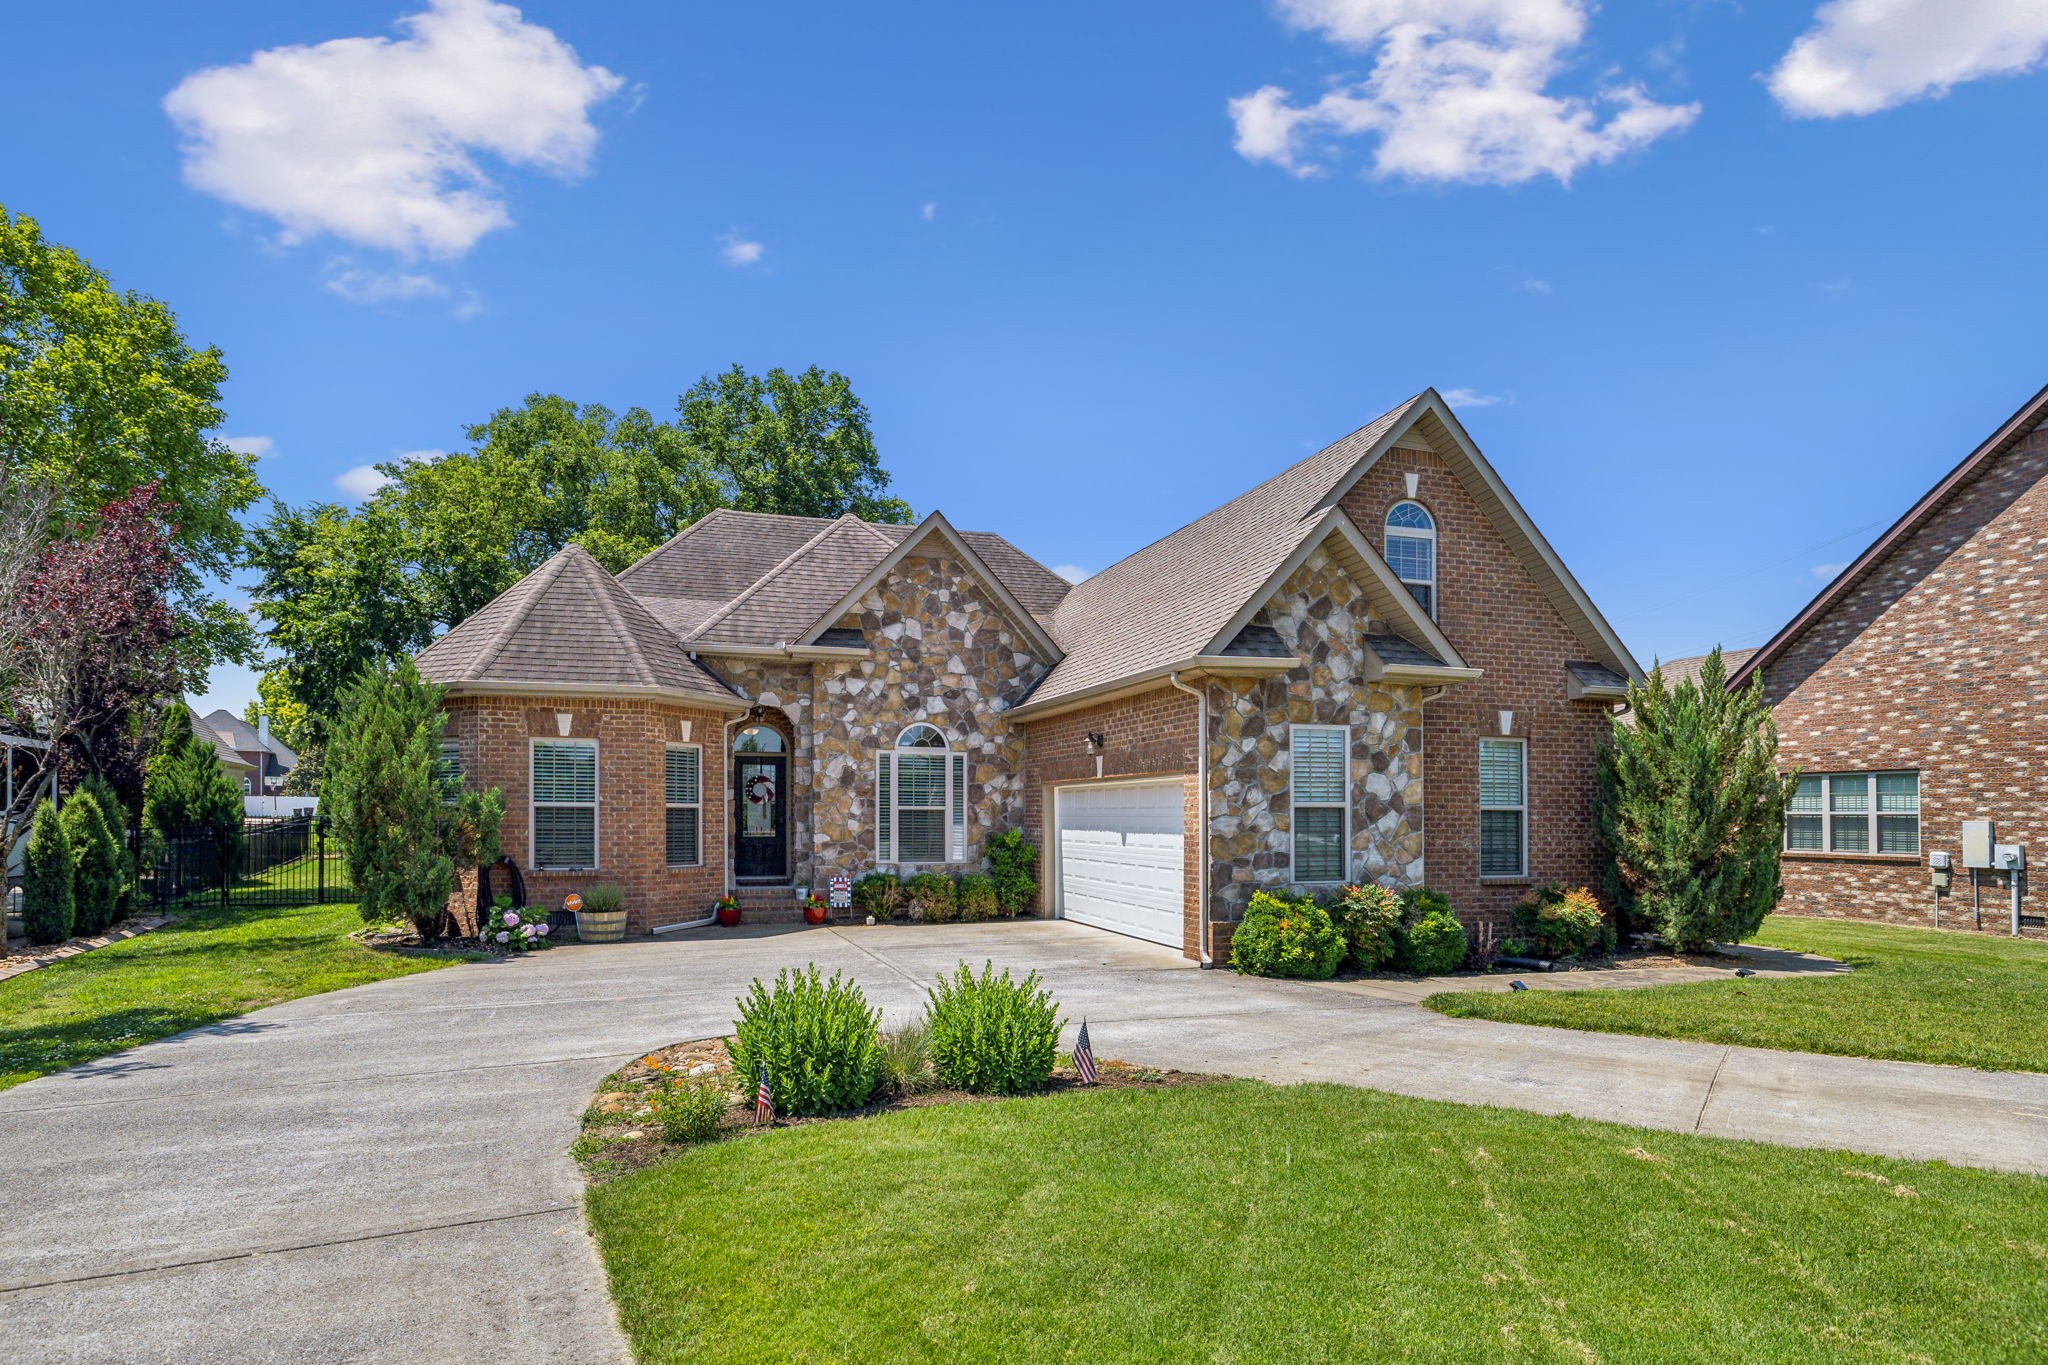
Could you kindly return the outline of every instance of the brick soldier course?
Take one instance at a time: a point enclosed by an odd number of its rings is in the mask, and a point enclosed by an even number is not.
[[[624,885],[634,931],[700,918],[728,887],[756,906],[795,905],[787,885],[873,870],[978,871],[988,836],[1017,826],[1042,849],[1041,915],[1068,912],[1061,811],[1104,784],[1138,784],[1155,822],[1165,792],[1178,830],[1147,829],[1150,887],[1134,932],[1219,961],[1250,894],[1295,884],[1293,726],[1347,726],[1340,878],[1441,888],[1472,923],[1498,918],[1537,881],[1596,882],[1591,813],[1594,745],[1637,665],[1435,392],[1430,390],[1078,585],[1070,585],[993,533],[958,531],[938,512],[911,526],[716,511],[617,576],[572,546],[421,653],[421,672],[449,687],[450,730],[466,780],[506,792],[505,845],[542,901],[606,880]],[[537,741],[597,740],[595,868],[534,867],[530,774]],[[765,724],[786,738],[787,788],[768,798],[788,855],[747,879],[736,868],[732,735]],[[1527,744],[1526,863],[1512,879],[1479,877],[1479,740],[1502,736]],[[701,861],[667,865],[663,762],[671,744],[701,748]],[[1414,503],[1433,520],[1436,569],[1426,608],[1388,564],[1385,523],[1395,503]],[[1141,837],[1106,826],[1085,833],[1112,872],[1090,895],[1134,898]],[[958,773],[960,796],[892,788],[894,843],[881,834],[884,783],[899,763],[904,774]],[[943,856],[927,841],[934,819],[946,825]]]

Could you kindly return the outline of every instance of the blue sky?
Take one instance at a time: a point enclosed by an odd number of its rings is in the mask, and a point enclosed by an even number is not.
[[[160,297],[231,365],[226,433],[263,448],[262,477],[284,500],[347,499],[373,461],[460,445],[463,426],[535,390],[664,412],[696,376],[731,364],[842,369],[868,404],[899,494],[962,525],[999,530],[1048,563],[1096,570],[1431,384],[1447,393],[1495,464],[1642,660],[1761,640],[2048,376],[2041,339],[2043,189],[2032,169],[2048,109],[2048,17],[2038,0],[1635,0],[1343,0],[1095,6],[529,4],[518,13],[477,0],[146,6],[82,3],[0,10],[13,106],[35,112],[0,154],[0,198],[131,287]],[[223,670],[207,700],[240,709],[250,677]]]

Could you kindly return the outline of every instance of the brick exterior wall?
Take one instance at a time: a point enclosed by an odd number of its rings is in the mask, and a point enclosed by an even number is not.
[[[1375,548],[1384,551],[1384,518],[1391,505],[1406,498],[1405,474],[1419,474],[1417,501],[1430,511],[1437,525],[1439,625],[1469,665],[1485,670],[1482,679],[1457,685],[1424,706],[1425,882],[1449,895],[1468,924],[1504,924],[1507,913],[1532,887],[1554,879],[1600,891],[1602,874],[1593,814],[1597,785],[1594,755],[1612,726],[1605,704],[1567,700],[1564,663],[1592,657],[1444,460],[1434,453],[1394,448],[1346,494],[1341,506]],[[1478,869],[1478,740],[1500,734],[1498,712],[1514,711],[1514,736],[1528,741],[1529,850],[1527,878],[1481,880]]]
[[[1811,773],[1916,770],[1920,773],[1921,855],[1785,855],[1783,912],[1925,925],[1932,921],[1933,899],[1925,852],[1946,849],[1960,865],[1960,823],[1966,819],[1994,818],[1999,842],[2026,844],[2030,862],[2048,860],[2048,683],[2039,670],[2048,639],[2048,430],[2036,429],[1901,542],[1884,562],[1812,625],[1763,671],[1781,735],[1781,766]],[[2011,912],[2004,874],[1983,873],[1984,929],[2007,932]],[[1954,892],[1940,908],[1943,928],[1973,928],[1968,874],[1957,867]],[[2048,910],[2048,899],[2030,890],[2022,909],[2037,916]]]
[[[725,713],[643,700],[458,695],[446,699],[447,737],[459,744],[467,786],[500,788],[507,803],[500,836],[504,852],[520,865],[531,904],[558,910],[565,896],[600,883],[616,883],[626,890],[629,932],[645,932],[653,926],[707,916],[725,884],[726,809],[719,777],[726,767],[723,743]],[[568,737],[598,741],[598,868],[582,872],[543,872],[531,866],[530,743],[535,738],[559,738],[558,712],[571,714]],[[702,746],[702,865],[671,869],[666,862],[664,784],[666,744],[683,742],[682,725],[691,725],[690,743]],[[450,906],[467,924],[474,910],[474,883],[465,879]]]

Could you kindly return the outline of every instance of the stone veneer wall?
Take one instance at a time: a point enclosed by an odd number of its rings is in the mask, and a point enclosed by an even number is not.
[[[812,746],[812,722],[815,682],[811,663],[707,656],[702,661],[722,681],[743,698],[772,712],[770,720],[789,742],[789,851],[791,880],[814,882],[811,838],[814,780]],[[730,808],[732,776],[729,762],[716,775],[719,800]],[[729,868],[733,851],[728,843],[721,851],[722,864]],[[743,720],[731,727],[736,735],[748,723]]]
[[[1025,822],[1024,737],[1002,715],[1041,679],[1048,667],[984,587],[950,555],[911,553],[837,625],[861,629],[875,654],[866,660],[816,663],[810,737],[812,761],[811,839],[815,876],[854,875],[875,868],[875,757],[914,722],[927,721],[945,732],[952,748],[968,753],[968,863],[952,870],[979,871],[985,837]]]
[[[630,932],[708,915],[723,887],[725,868],[717,852],[726,846],[725,812],[716,775],[724,771],[723,735],[724,713],[643,700],[594,700],[588,697],[498,697],[462,695],[443,702],[449,720],[444,736],[457,742],[468,786],[500,788],[507,803],[500,836],[504,851],[520,865],[532,905],[558,910],[565,896],[600,883],[616,883],[626,889]],[[598,741],[598,868],[584,872],[543,872],[532,868],[530,838],[530,740],[561,737],[556,716],[563,711],[571,715],[568,737]],[[687,722],[692,730],[687,742],[701,746],[704,779],[700,865],[688,868],[667,867],[664,769],[666,744],[684,742],[682,727]],[[451,897],[450,907],[466,925],[473,925],[474,873],[469,872]]]
[[[1922,853],[1910,855],[1786,854],[1783,864],[1786,912],[1926,925],[1932,921],[1933,898],[1925,854],[1943,848],[1960,864],[1960,823],[1970,819],[1995,819],[1998,842],[2025,844],[2035,867],[2048,861],[2048,687],[2039,665],[2048,648],[2048,576],[2042,569],[2048,540],[2048,430],[2035,429],[1913,533],[1764,672],[1780,733],[1780,767],[1813,773],[1919,770]],[[2010,930],[2010,894],[2003,874],[1982,873],[1982,922],[1986,932]],[[1959,866],[1939,919],[1943,928],[1974,928],[1969,877]],[[2046,876],[2026,887],[2022,911],[2036,917],[2048,912]]]
[[[1604,703],[1568,701],[1564,663],[1597,657],[1575,634],[1454,473],[1436,453],[1397,448],[1387,452],[1342,499],[1342,508],[1376,549],[1383,549],[1386,510],[1406,496],[1404,475],[1418,475],[1418,501],[1432,513],[1438,528],[1439,625],[1468,663],[1485,671],[1481,679],[1455,685],[1426,705],[1423,774],[1430,801],[1425,833],[1425,881],[1449,895],[1467,922],[1504,923],[1509,910],[1535,886],[1554,879],[1602,892],[1602,859],[1594,823],[1597,748],[1610,733],[1611,719]],[[1478,870],[1478,740],[1499,735],[1499,711],[1514,712],[1514,736],[1528,741],[1529,875],[1518,878],[1480,878]]]
[[[1421,688],[1367,683],[1357,637],[1372,630],[1365,599],[1327,550],[1318,547],[1265,606],[1266,620],[1305,664],[1288,674],[1266,679],[1218,679],[1208,682],[1211,894],[1213,919],[1237,920],[1257,889],[1287,889],[1292,881],[1289,725],[1298,723],[1351,726],[1350,878],[1403,886],[1422,880],[1424,771]]]

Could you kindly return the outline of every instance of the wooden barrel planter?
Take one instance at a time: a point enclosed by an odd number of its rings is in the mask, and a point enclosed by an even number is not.
[[[565,908],[574,912],[578,938],[583,943],[616,943],[624,941],[627,913],[623,905],[614,910],[592,910],[585,908],[581,896],[571,895],[565,902]]]

